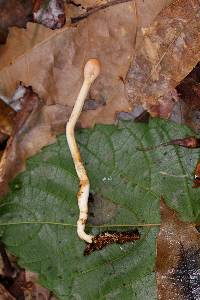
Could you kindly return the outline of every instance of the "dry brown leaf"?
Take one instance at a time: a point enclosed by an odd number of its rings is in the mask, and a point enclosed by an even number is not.
[[[14,123],[13,118],[14,120],[15,115],[15,111],[7,105],[0,99],[0,134],[1,134],[5,136],[10,136],[12,132]],[[1,139],[0,137],[0,141],[1,143]]]
[[[200,6],[198,0],[176,0],[158,15],[154,22],[151,26],[142,29],[143,36],[142,41],[138,46],[139,48],[129,70],[126,80],[126,91],[130,101],[133,103],[137,102],[142,103],[145,108],[154,116],[158,116],[169,117],[177,97],[175,88],[178,84],[192,69],[200,59]]]
[[[16,300],[5,288],[1,283],[0,285],[0,299],[3,300]]]
[[[41,286],[37,283],[38,281],[38,275],[35,273],[28,271],[26,271],[26,281],[32,283],[31,290],[30,289],[29,293],[30,294],[26,293],[25,298],[25,300],[34,300],[32,299],[39,300],[57,300],[52,294],[52,293],[45,288]]]
[[[14,0],[8,0],[10,1],[5,0],[1,0],[0,3],[0,44],[5,43],[8,33],[8,28],[12,26],[25,27],[26,23],[31,20],[31,16],[33,5],[33,1],[31,0],[22,1]]]
[[[17,258],[8,253],[5,248],[4,244],[0,241],[0,282],[1,280],[0,289],[0,300],[42,300],[57,300],[53,295],[53,293],[38,284],[38,278],[37,274],[36,274],[18,266],[17,262]]]
[[[166,206],[163,200],[161,200],[160,211],[161,209],[161,227],[157,239],[157,258],[156,265],[157,277],[158,299],[161,300],[176,300],[199,299],[200,291],[200,278],[199,274],[200,266],[200,234],[192,224],[182,222],[177,217],[175,211]]]
[[[9,27],[14,26],[21,27],[25,28],[28,21],[29,22],[33,22],[37,23],[42,24],[47,27],[52,29],[61,28],[65,23],[65,11],[64,0],[46,0],[48,1],[40,0],[27,0],[23,1],[15,0],[1,0],[0,3],[0,44],[4,44],[7,38]]]
[[[200,125],[199,121],[200,115],[200,100],[199,102],[200,96],[200,64],[198,64],[194,70],[178,85],[177,90],[179,94],[180,100],[176,108],[176,113],[179,114],[179,118],[182,123],[186,124],[191,127],[196,131],[199,133],[200,131]]]
[[[106,106],[99,106],[96,110],[83,113],[81,120],[82,126],[92,126],[95,122],[102,123],[110,123],[114,121],[116,111],[130,110],[130,105],[125,97],[123,80],[127,73],[132,57],[134,49],[137,20],[139,20],[141,25],[146,23],[146,18],[150,22],[157,14],[169,1],[154,1],[146,0],[143,5],[137,3],[138,7],[138,12],[136,17],[135,2],[119,4],[98,12],[73,27],[67,26],[55,32],[34,24],[28,24],[27,30],[14,28],[10,33],[7,44],[0,49],[0,87],[4,90],[5,94],[10,97],[16,87],[16,82],[20,80],[27,85],[31,85],[36,92],[43,98],[47,105],[57,104],[73,106],[76,97],[82,81],[82,72],[84,64],[88,58],[96,57],[101,61],[102,67],[101,75],[93,86],[89,97],[99,102],[105,102]],[[152,1],[154,4],[154,10],[151,10],[148,15],[147,11],[143,10],[145,6],[149,7]]]
[[[8,183],[16,174],[25,169],[25,162],[27,158],[35,154],[43,147],[48,144],[55,142],[56,140],[55,136],[64,130],[63,124],[69,115],[67,106],[63,107],[62,105],[53,105],[45,106],[41,99],[32,91],[32,88],[28,87],[25,94],[21,100],[22,109],[16,114],[15,123],[12,134],[7,143],[7,145],[0,162],[0,195],[6,194],[8,187]]]

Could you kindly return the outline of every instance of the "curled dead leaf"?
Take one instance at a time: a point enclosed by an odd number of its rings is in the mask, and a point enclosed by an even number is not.
[[[178,99],[175,88],[179,83],[192,69],[200,59],[200,38],[199,34],[200,28],[200,9],[198,0],[191,1],[183,0],[174,1],[164,10],[158,15],[150,27],[142,28],[142,41],[138,46],[138,50],[129,70],[126,80],[126,92],[131,103],[138,102],[142,104],[153,116],[169,117],[175,103]]]

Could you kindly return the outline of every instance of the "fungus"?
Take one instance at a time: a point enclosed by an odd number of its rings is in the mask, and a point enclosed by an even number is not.
[[[90,185],[86,170],[85,170],[75,138],[74,133],[74,129],[83,107],[85,99],[91,86],[94,81],[98,76],[100,72],[100,62],[96,59],[90,59],[86,64],[84,70],[84,81],[76,101],[70,117],[67,123],[66,128],[66,136],[69,147],[74,163],[76,171],[80,181],[80,188],[78,194],[77,194],[79,210],[79,218],[77,222],[77,233],[80,238],[88,243],[92,243],[93,236],[89,235],[85,233],[85,224],[87,220],[88,212],[88,201]]]

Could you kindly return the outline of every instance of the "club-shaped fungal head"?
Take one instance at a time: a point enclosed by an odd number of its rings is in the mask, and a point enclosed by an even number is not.
[[[100,72],[100,62],[96,59],[89,59],[84,68],[84,80],[85,80],[89,83],[91,84],[98,76]]]

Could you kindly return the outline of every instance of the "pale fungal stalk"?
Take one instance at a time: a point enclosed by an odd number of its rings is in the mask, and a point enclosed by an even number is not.
[[[89,235],[85,233],[85,224],[87,220],[88,214],[88,201],[90,185],[88,177],[80,156],[79,150],[75,138],[74,133],[74,129],[83,107],[85,99],[87,95],[91,85],[100,73],[100,62],[96,59],[90,59],[86,64],[84,70],[84,81],[78,96],[75,103],[72,113],[66,126],[66,136],[67,140],[71,153],[74,163],[77,174],[80,180],[80,187],[79,191],[77,195],[79,208],[80,212],[78,221],[77,222],[77,233],[80,238],[88,243],[92,243],[93,236]]]

